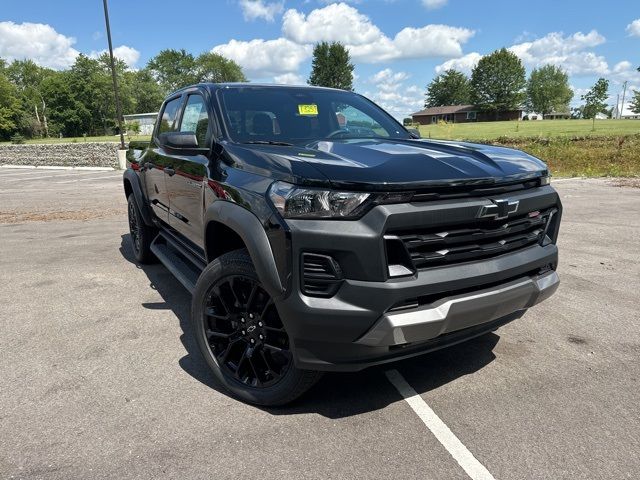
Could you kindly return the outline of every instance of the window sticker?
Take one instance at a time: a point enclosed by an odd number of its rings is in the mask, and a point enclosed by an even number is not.
[[[309,116],[317,116],[318,114],[318,108],[316,104],[299,104],[298,107],[298,111],[300,115]]]

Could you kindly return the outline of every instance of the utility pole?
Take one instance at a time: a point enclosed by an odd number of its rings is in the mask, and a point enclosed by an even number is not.
[[[626,80],[623,85],[623,90],[622,103],[620,109],[620,116],[619,118],[621,119],[623,114],[624,108],[625,99],[626,95],[626,91],[628,82]]]
[[[108,10],[107,0],[103,0],[104,11],[110,58],[111,68],[114,90],[116,108],[117,122],[120,134],[121,150],[125,150],[124,135],[122,125],[122,115],[120,99],[114,58]]]
[[[620,94],[617,95],[617,96],[615,112],[615,119],[619,119],[620,117]]]

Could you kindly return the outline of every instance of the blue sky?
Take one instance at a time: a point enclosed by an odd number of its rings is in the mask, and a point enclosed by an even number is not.
[[[538,0],[526,2],[509,0],[357,0],[334,2],[327,0],[191,0],[187,2],[110,0],[110,9],[114,44],[119,55],[134,68],[143,67],[148,59],[164,48],[184,48],[194,53],[213,50],[240,62],[251,81],[302,83],[309,75],[312,44],[322,40],[338,40],[348,45],[354,61],[356,77],[355,88],[379,103],[400,118],[421,108],[426,84],[440,71],[450,66],[467,72],[481,56],[503,46],[519,55],[529,70],[544,63],[554,63],[568,70],[576,95],[573,103],[578,103],[580,94],[602,75],[611,81],[611,101],[613,105],[625,79],[632,88],[640,89],[640,73],[634,69],[640,65],[640,5],[637,0],[611,0],[605,3],[588,0]],[[68,66],[79,52],[92,55],[106,48],[102,2],[97,0],[79,2],[42,0],[5,2],[0,13],[0,58],[31,58],[40,64],[60,69]]]

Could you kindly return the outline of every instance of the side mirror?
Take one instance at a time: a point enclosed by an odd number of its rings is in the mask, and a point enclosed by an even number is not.
[[[412,137],[416,139],[420,139],[421,137],[421,135],[418,129],[414,128],[407,128],[407,130],[411,135]]]
[[[197,149],[199,147],[196,135],[192,132],[167,132],[159,135],[159,139],[164,146],[175,149]]]

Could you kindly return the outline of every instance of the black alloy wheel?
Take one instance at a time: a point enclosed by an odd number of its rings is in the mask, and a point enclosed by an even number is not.
[[[289,346],[289,340],[271,297],[253,278],[241,275],[233,275],[222,278],[210,288],[207,297],[203,323],[208,344],[218,364],[225,374],[250,387],[266,387],[276,384],[283,376],[291,365],[292,355]]]
[[[156,262],[156,257],[151,251],[151,244],[157,233],[156,229],[145,224],[133,194],[130,194],[128,198],[128,221],[134,256],[138,262],[143,264]]]
[[[322,377],[322,372],[301,369],[296,366],[294,345],[278,312],[277,304],[266,290],[258,277],[251,258],[246,249],[239,249],[222,255],[207,265],[199,277],[193,294],[191,316],[195,339],[206,363],[219,383],[234,396],[245,402],[267,406],[281,406],[293,401],[314,385]]]
[[[134,249],[134,253],[138,254],[141,249],[141,239],[142,235],[141,231],[141,227],[138,220],[137,213],[135,210],[136,207],[134,202],[130,201],[128,204],[128,216],[129,228],[131,236],[132,244]]]

